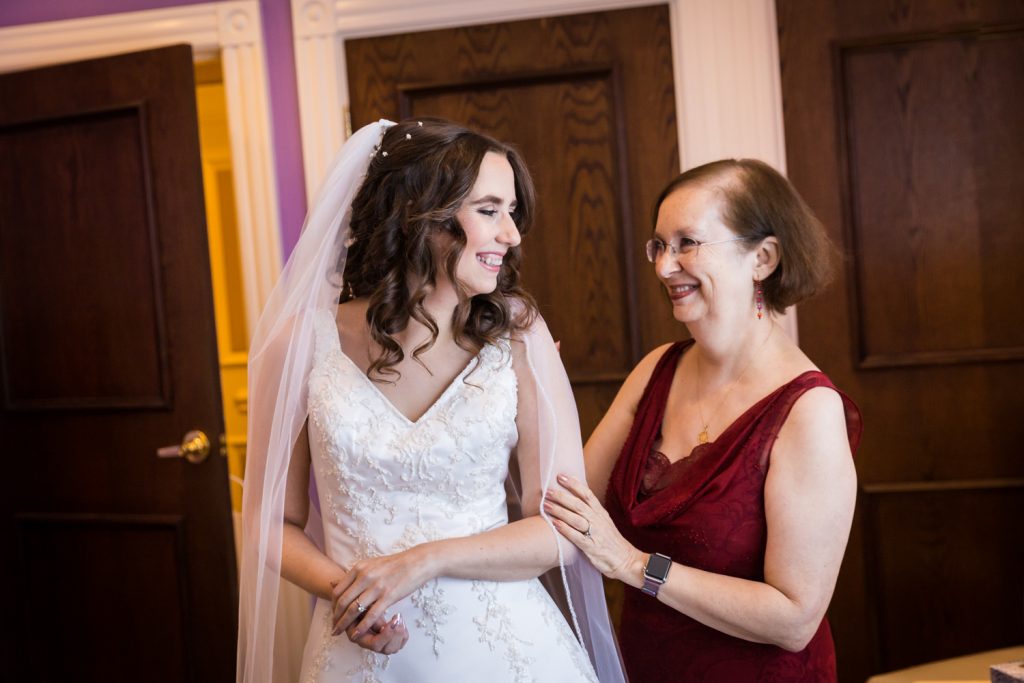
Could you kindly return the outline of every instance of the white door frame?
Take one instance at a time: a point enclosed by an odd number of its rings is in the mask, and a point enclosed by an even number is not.
[[[0,73],[159,47],[179,43],[191,43],[197,59],[220,55],[222,65],[230,132],[232,165],[245,296],[246,319],[251,331],[281,269],[281,244],[276,179],[269,114],[265,56],[258,0],[235,0],[0,28]]]
[[[725,157],[758,157],[785,173],[785,154],[778,49],[774,0],[669,0],[679,149],[682,169]],[[335,153],[344,140],[349,98],[344,47],[346,39],[658,4],[649,0],[505,0],[499,3],[462,0],[291,0],[307,197],[311,201]]]

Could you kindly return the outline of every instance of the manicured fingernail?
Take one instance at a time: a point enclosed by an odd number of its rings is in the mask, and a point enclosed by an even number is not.
[[[341,631],[340,628],[336,628],[332,631],[332,635],[335,636],[336,636],[340,635]]]
[[[395,627],[399,626],[403,623],[403,619],[401,613],[397,613],[394,618],[394,623]]]
[[[568,477],[564,474],[560,474],[556,477],[558,481],[564,483],[568,481]]]

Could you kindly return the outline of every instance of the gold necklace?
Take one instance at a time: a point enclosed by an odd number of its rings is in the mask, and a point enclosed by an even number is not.
[[[752,365],[754,360],[770,339],[775,328],[774,321],[766,338],[752,355],[750,359],[744,367],[743,370],[731,384],[712,414],[712,418],[722,407],[734,388],[738,385]],[[700,396],[701,392],[700,387],[700,354],[698,354],[696,359],[697,369],[697,390],[698,394],[697,399],[699,416],[703,428],[698,435],[698,440],[699,444],[705,444],[709,442],[709,429],[710,423],[705,421],[703,414]]]

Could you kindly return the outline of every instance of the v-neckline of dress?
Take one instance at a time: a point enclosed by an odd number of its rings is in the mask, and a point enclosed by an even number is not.
[[[789,380],[779,385],[756,401],[738,415],[719,433],[715,439],[695,445],[685,456],[673,461],[665,457],[671,467],[686,460],[690,460],[699,451],[710,450],[734,429],[747,415],[790,385],[809,373],[820,372],[816,370],[805,370]],[[668,392],[666,392],[665,401],[661,409],[662,413],[656,434],[650,445],[653,450],[653,443],[661,436],[667,407]],[[672,374],[676,372],[685,354],[693,345],[692,338],[689,344],[683,348],[675,363]]]
[[[751,414],[773,400],[788,387],[806,375],[821,372],[816,370],[805,370],[777,387],[756,401],[734,419],[729,424],[714,440],[694,446],[686,456],[674,461],[669,461],[669,468],[676,467],[679,463],[687,462],[685,469],[698,466],[696,460],[703,460],[703,456],[718,449],[726,437],[731,437],[733,431],[746,424]],[[667,391],[661,404],[658,426],[654,436],[644,450],[644,462],[632,496],[635,506],[656,505],[650,502],[668,491],[674,489],[685,476],[680,476],[663,488],[653,491],[641,500],[638,497],[641,488],[644,468],[656,441],[661,434],[666,414],[667,400]],[[673,367],[673,374],[687,351],[693,346],[693,340],[687,340],[691,342],[683,348]]]
[[[439,396],[416,418],[412,419],[403,412],[385,395],[380,390],[358,365],[344,351],[341,346],[340,339],[337,339],[336,353],[359,375],[366,386],[386,405],[389,410],[399,418],[408,426],[417,426],[427,419],[439,406],[446,402],[448,396],[454,392],[456,387],[464,378],[472,367],[481,360],[481,356],[483,349],[470,359],[465,366],[448,384]]]

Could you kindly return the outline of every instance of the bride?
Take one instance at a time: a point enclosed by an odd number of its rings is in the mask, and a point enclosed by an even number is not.
[[[540,509],[555,472],[583,472],[578,423],[568,381],[549,334],[530,297],[519,287],[519,244],[533,217],[534,191],[527,169],[513,149],[486,136],[440,119],[422,119],[393,124],[384,121],[361,128],[347,143],[312,208],[302,236],[257,326],[250,357],[250,414],[240,606],[238,681],[268,681],[274,677],[279,583],[281,576],[316,597],[302,663],[301,681],[462,681],[485,675],[492,681],[622,681],[623,677],[609,627],[599,575],[574,546],[562,541]],[[566,620],[536,577],[559,567],[570,613]],[[522,518],[509,520],[505,481],[514,485]]]

